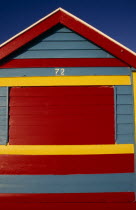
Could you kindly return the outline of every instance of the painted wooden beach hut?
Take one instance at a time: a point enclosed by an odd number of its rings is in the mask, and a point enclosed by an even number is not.
[[[5,209],[13,208],[14,209],[63,209],[121,209],[136,209],[136,179],[134,159],[135,138],[136,102],[136,54],[127,48],[78,18],[64,10],[60,8],[58,9],[1,45],[0,54],[0,142],[0,208]]]

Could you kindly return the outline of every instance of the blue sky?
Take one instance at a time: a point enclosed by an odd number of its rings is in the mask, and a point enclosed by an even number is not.
[[[0,43],[2,43],[13,36],[43,17],[59,7],[61,7],[85,21],[113,38],[123,44],[127,47],[136,52],[136,0],[17,0],[1,0],[0,3]]]

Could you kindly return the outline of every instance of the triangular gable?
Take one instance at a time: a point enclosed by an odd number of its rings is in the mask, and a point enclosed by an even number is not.
[[[25,45],[24,49],[18,51],[13,57],[15,59],[38,59],[43,58],[41,59],[54,58],[105,58],[113,58],[113,56],[106,51],[96,45],[82,36],[67,28],[62,25],[59,25],[45,33],[41,35],[43,36],[38,36],[38,38],[27,45]]]
[[[133,67],[136,68],[136,55],[134,52],[117,42],[101,32],[90,25],[84,22],[78,18],[64,10],[60,8],[47,16],[25,30],[15,36],[6,42],[1,45],[0,54],[0,59],[3,59],[23,46],[39,36],[40,35],[53,27],[59,23],[65,26],[91,41],[102,48],[107,51],[111,54],[128,64],[128,65]]]

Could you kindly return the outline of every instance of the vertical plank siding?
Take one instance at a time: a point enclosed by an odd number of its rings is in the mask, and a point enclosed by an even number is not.
[[[8,88],[6,87],[0,87],[0,145],[5,145],[8,141]]]
[[[127,144],[134,143],[134,118],[133,103],[132,86],[115,86],[116,90],[116,132],[117,140],[116,138],[117,143],[122,144]]]

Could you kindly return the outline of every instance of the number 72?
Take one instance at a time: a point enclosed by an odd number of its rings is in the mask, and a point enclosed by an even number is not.
[[[63,68],[55,68],[54,71],[55,69],[55,73],[56,77],[58,75],[64,75],[65,69]]]

